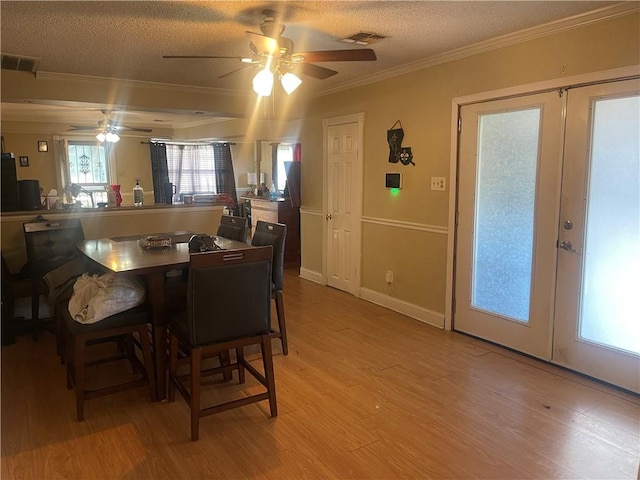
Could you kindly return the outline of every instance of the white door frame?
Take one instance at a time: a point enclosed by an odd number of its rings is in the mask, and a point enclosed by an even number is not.
[[[457,200],[458,183],[457,178],[457,170],[459,150],[459,120],[459,110],[461,106],[469,104],[558,89],[565,87],[600,82],[608,80],[620,80],[640,75],[640,65],[633,66],[560,78],[502,89],[453,98],[451,114],[451,148],[449,181],[452,186],[449,190],[449,206],[448,225],[445,312],[444,330],[453,330],[453,302],[454,280],[455,240],[457,231],[456,214],[458,209]]]
[[[357,147],[358,155],[356,169],[355,167],[356,178],[353,178],[353,191],[356,192],[354,210],[357,215],[357,220],[354,229],[356,250],[353,257],[356,264],[354,283],[355,287],[354,296],[360,297],[361,275],[361,255],[362,251],[361,238],[361,229],[363,185],[364,125],[365,113],[360,113],[352,114],[336,117],[327,118],[322,120],[323,130],[323,193],[322,216],[323,225],[322,232],[323,237],[322,244],[322,254],[323,258],[322,269],[322,281],[325,286],[327,283],[327,233],[328,225],[326,219],[328,207],[328,129],[332,126],[350,123],[358,123],[358,137]]]

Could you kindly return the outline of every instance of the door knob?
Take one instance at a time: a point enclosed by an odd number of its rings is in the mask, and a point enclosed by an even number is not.
[[[327,220],[331,220],[332,219],[332,215],[331,214],[327,214],[326,217]]]
[[[575,253],[577,251],[572,248],[572,244],[570,241],[566,240],[565,240],[560,243],[559,247],[567,251]]]

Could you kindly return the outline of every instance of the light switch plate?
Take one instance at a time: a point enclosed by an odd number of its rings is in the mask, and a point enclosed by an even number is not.
[[[444,177],[431,177],[431,190],[436,191],[446,191],[446,178]]]

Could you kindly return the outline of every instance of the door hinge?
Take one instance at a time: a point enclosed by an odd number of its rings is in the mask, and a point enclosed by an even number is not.
[[[459,117],[458,120],[458,131],[460,134],[461,130],[461,117]]]
[[[455,226],[457,227],[459,223],[459,211],[456,211],[455,214]]]

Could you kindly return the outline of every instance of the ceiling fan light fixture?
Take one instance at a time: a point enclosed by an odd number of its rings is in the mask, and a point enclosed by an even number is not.
[[[253,79],[253,89],[258,95],[263,96],[270,96],[272,92],[273,86],[273,73],[269,69],[265,68],[257,73]]]
[[[117,143],[120,139],[119,135],[116,133],[110,131],[106,134],[105,138],[107,142],[112,143]]]
[[[281,84],[286,93],[289,95],[295,91],[302,82],[302,80],[296,75],[290,72],[286,72],[281,78]]]
[[[96,139],[100,142],[102,143],[103,142],[106,140],[106,136],[104,132],[100,132],[96,135]]]

